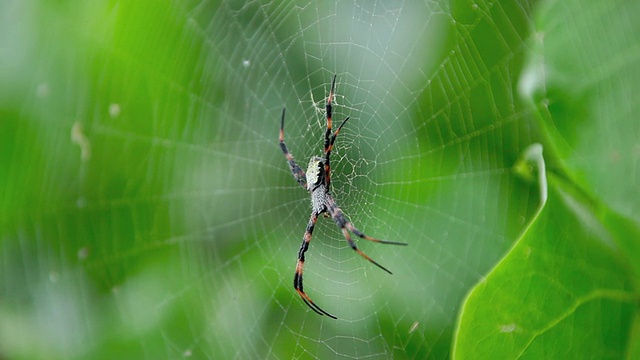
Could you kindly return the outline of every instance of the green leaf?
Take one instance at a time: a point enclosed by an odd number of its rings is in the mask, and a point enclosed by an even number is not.
[[[640,36],[640,26],[635,19],[640,10],[640,2],[626,2],[593,1],[586,8],[581,1],[562,2],[546,1],[538,13],[538,28],[531,65],[523,77],[523,92],[537,108],[546,143],[552,151],[549,167],[573,183],[590,197],[613,211],[602,221],[615,233],[613,238],[625,252],[628,262],[634,269],[636,279],[640,279],[640,243],[637,236],[629,236],[640,229],[640,166],[640,122],[634,117],[640,110],[639,103],[630,95],[640,93],[640,44],[636,41]],[[562,22],[571,17],[571,23]]]
[[[531,40],[532,53],[519,85],[521,94],[537,111],[545,152],[549,195],[539,214],[513,248],[469,294],[460,314],[454,347],[455,358],[636,358],[640,353],[637,344],[640,340],[638,320],[640,265],[640,205],[638,164],[640,160],[640,123],[634,116],[640,109],[633,97],[640,91],[640,27],[636,19],[640,6],[639,2],[597,1],[544,1],[536,10],[536,31]],[[535,181],[525,161],[521,161],[513,169],[526,181]],[[542,189],[546,187],[544,181],[538,180]]]
[[[633,288],[628,269],[620,258],[620,254],[608,239],[610,235],[599,222],[592,205],[584,202],[571,187],[552,177],[548,201],[525,234],[495,269],[472,290],[463,306],[454,347],[454,358],[497,358],[611,358],[622,357],[626,351],[632,316],[637,306],[638,297]]]

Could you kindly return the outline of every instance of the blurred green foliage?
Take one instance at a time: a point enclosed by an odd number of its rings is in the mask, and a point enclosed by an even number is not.
[[[14,358],[401,358],[450,357],[468,358],[553,357],[638,357],[639,204],[640,123],[634,120],[639,72],[638,4],[614,1],[468,2],[405,4],[401,7],[332,2],[304,5],[193,1],[6,1],[0,6],[0,357]],[[392,278],[370,267],[347,248],[329,218],[320,220],[309,255],[305,284],[316,301],[341,319],[334,321],[310,313],[290,287],[295,256],[308,215],[308,198],[292,179],[277,146],[278,116],[284,103],[287,108],[287,142],[301,164],[320,149],[327,81],[335,71],[339,74],[336,115],[353,117],[340,135],[333,160],[335,197],[357,226],[371,235],[410,243],[406,250],[362,244],[366,252],[394,271]],[[535,142],[544,148],[538,163],[529,163],[522,153]],[[548,182],[538,180],[539,164],[544,162]]]

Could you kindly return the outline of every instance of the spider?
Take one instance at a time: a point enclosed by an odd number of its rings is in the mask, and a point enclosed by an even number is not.
[[[296,181],[311,194],[311,215],[302,239],[302,243],[298,253],[298,257],[293,284],[295,289],[304,302],[316,313],[335,319],[337,318],[319,307],[303,290],[303,270],[305,259],[305,253],[307,252],[318,217],[322,214],[326,217],[330,216],[341,230],[350,247],[361,256],[391,275],[393,273],[372,259],[357,247],[349,233],[350,232],[363,239],[378,243],[400,245],[408,245],[405,243],[381,240],[368,236],[356,228],[346,217],[333,198],[330,191],[330,155],[337,136],[350,117],[346,118],[332,135],[332,99],[334,94],[336,75],[334,75],[326,105],[327,128],[324,137],[324,157],[315,156],[311,158],[306,172],[298,165],[289,151],[284,141],[284,129],[285,109],[283,107],[279,135],[279,145],[286,158],[291,172]]]

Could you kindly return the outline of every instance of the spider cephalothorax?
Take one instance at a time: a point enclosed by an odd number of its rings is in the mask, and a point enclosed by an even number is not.
[[[282,112],[279,140],[280,147],[286,158],[292,173],[297,182],[311,193],[311,201],[312,213],[306,228],[298,255],[298,259],[294,279],[294,287],[302,299],[312,310],[321,315],[326,315],[336,320],[336,317],[326,312],[313,302],[303,289],[303,281],[302,277],[306,251],[308,250],[314,228],[320,214],[329,214],[340,228],[350,247],[361,256],[390,274],[390,271],[373,260],[358,248],[348,232],[350,232],[363,239],[384,244],[408,245],[404,243],[380,240],[368,236],[359,230],[347,219],[342,211],[335,202],[330,192],[330,154],[337,136],[349,117],[345,119],[332,135],[332,100],[334,93],[336,76],[334,75],[326,105],[327,126],[324,138],[324,157],[311,157],[306,174],[296,162],[284,142],[284,128],[285,108]]]

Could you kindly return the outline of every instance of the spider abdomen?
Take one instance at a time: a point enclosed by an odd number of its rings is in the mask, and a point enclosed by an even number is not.
[[[307,179],[307,187],[309,191],[312,191],[319,186],[324,183],[324,162],[322,158],[316,156],[311,158],[308,167],[306,175]]]
[[[307,185],[308,189],[311,193],[311,203],[313,212],[317,214],[323,213],[327,211],[327,200],[328,192],[325,179],[324,168],[324,160],[320,157],[311,157],[307,171]]]
[[[326,187],[323,183],[314,189],[311,193],[311,201],[312,211],[317,214],[320,214],[326,212],[328,208],[327,197],[328,196]]]

